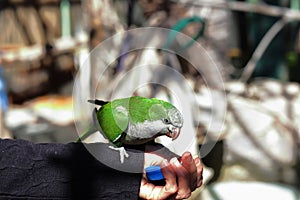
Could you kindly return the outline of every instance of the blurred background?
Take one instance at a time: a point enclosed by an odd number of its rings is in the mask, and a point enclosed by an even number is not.
[[[97,88],[102,97],[109,97],[113,91],[109,85],[121,74],[129,70],[131,65],[143,61],[143,55],[160,63],[167,62],[175,67],[188,81],[197,97],[191,108],[199,110],[199,114],[191,113],[191,125],[197,134],[197,149],[207,146],[214,147],[202,159],[206,167],[205,180],[206,186],[193,193],[191,199],[217,200],[226,199],[278,199],[282,200],[300,199],[300,62],[300,0],[217,0],[213,1],[205,0],[50,0],[0,0],[0,122],[0,138],[19,138],[37,142],[56,142],[65,143],[75,141],[78,136],[74,123],[72,94],[75,77],[90,51],[103,41],[116,33],[139,27],[161,27],[179,31],[193,38],[203,46],[214,64],[205,62],[201,65],[206,77],[198,71],[183,57],[174,56],[166,61],[160,58],[159,53],[152,54],[148,52],[133,53],[116,61],[105,74],[104,82]],[[210,91],[220,91],[226,94],[226,114],[222,129],[209,129],[210,118],[216,111],[211,102]],[[169,92],[152,87],[136,91],[136,95],[167,97]],[[91,82],[81,84],[95,84],[97,71],[93,71],[95,65],[102,65],[96,60],[90,60]],[[195,43],[181,47],[188,57],[197,57],[202,53],[189,50]],[[126,50],[127,37],[119,42],[121,49],[112,49],[112,55]],[[216,73],[210,69],[216,66],[223,82],[215,81]],[[155,70],[145,72],[155,77]]]

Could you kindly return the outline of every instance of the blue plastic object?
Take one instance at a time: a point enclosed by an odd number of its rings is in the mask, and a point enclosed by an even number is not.
[[[6,85],[3,75],[3,70],[1,66],[0,67],[0,110],[1,108],[3,112],[7,111],[8,107],[8,99],[6,91]]]
[[[146,170],[146,175],[148,179],[148,180],[153,181],[157,181],[164,180],[164,177],[161,171],[161,170],[160,166],[152,166],[148,167],[144,170]]]

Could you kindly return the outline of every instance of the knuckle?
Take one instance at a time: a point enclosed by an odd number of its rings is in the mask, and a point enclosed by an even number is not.
[[[176,198],[177,199],[186,199],[190,197],[191,197],[191,192],[188,192],[184,193],[180,193],[179,195],[179,192]]]
[[[187,198],[191,196],[191,191],[192,190],[188,189],[187,190],[181,193],[180,196],[183,198]]]
[[[190,194],[189,192],[185,198],[187,198],[191,197],[191,193],[192,195],[191,191]]]
[[[183,195],[182,194],[182,198],[184,198],[185,199],[190,197],[191,196],[191,192],[187,193]]]
[[[174,186],[165,187],[165,191],[169,193],[173,193],[177,192],[178,188],[176,185],[172,185]]]
[[[171,187],[169,191],[172,193],[178,192],[176,191],[178,190],[177,186],[173,186],[175,187]]]

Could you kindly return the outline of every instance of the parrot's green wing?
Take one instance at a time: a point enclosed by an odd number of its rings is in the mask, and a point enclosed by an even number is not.
[[[97,113],[97,118],[102,132],[106,138],[116,145],[119,146],[118,140],[120,139],[125,132],[128,126],[129,121],[128,117],[128,113],[127,109],[123,106],[122,102],[117,101],[113,101],[108,103],[101,107]]]

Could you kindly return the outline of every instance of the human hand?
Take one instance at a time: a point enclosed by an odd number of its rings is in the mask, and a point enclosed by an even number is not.
[[[194,159],[191,154],[192,153],[186,152],[181,156],[181,159],[173,158],[170,161],[170,163],[177,176],[177,185],[178,189],[176,193],[176,195],[174,195],[174,199],[183,199],[187,198],[191,196],[191,192],[195,191],[194,190],[202,185],[203,177],[202,178],[203,169],[201,161],[199,157],[197,155]]]
[[[147,168],[149,163],[159,165],[164,176],[166,184],[163,186],[159,186],[155,185],[148,181],[145,175],[142,179],[140,188],[140,192],[139,197],[146,199],[181,199],[190,197],[191,192],[202,185],[202,165],[199,157],[193,158],[189,152],[185,152],[179,160],[175,157],[169,161],[157,155],[146,153],[145,156],[145,161],[149,158],[147,163],[146,161],[145,163]]]

